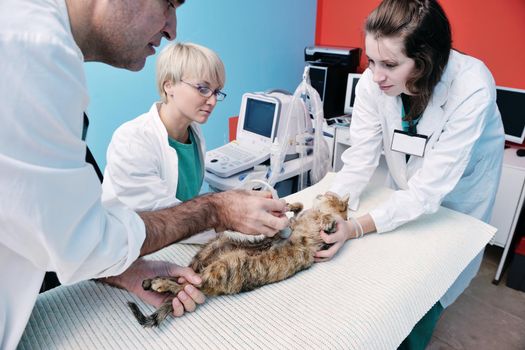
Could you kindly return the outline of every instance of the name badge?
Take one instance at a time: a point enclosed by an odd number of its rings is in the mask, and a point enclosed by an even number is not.
[[[394,151],[416,156],[423,157],[425,152],[426,145],[428,140],[428,136],[424,135],[417,134],[413,134],[399,130],[394,130],[391,146],[391,150]]]

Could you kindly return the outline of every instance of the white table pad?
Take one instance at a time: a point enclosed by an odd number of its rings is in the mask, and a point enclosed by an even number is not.
[[[18,349],[366,349],[395,349],[408,334],[417,321],[436,303],[467,265],[491,239],[496,229],[473,218],[442,207],[436,214],[423,217],[390,233],[369,235],[361,239],[349,241],[332,261],[317,264],[287,280],[243,294],[210,298],[194,312],[179,318],[170,317],[158,329],[144,329],[136,321],[126,305],[127,300],[137,301],[143,310],[152,312],[153,308],[144,304],[127,292],[98,283],[87,281],[71,286],[63,286],[40,295]],[[155,257],[186,265],[199,246],[175,244],[157,253]],[[327,190],[333,178],[333,172],[318,184],[288,197],[288,202],[301,201],[308,207],[314,196]],[[359,212],[364,213],[388,197],[392,190],[381,188],[366,191],[363,195]]]

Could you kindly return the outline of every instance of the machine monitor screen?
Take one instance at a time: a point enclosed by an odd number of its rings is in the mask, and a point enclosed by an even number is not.
[[[311,86],[318,92],[320,97],[321,101],[324,101],[324,98],[326,87],[327,67],[309,66],[309,74]]]
[[[361,76],[361,74],[350,73],[348,76],[346,92],[345,103],[344,111],[347,115],[352,113],[355,99],[355,92],[357,84]]]
[[[251,132],[263,136],[267,138],[271,138],[277,106],[276,103],[261,100],[253,98],[247,98],[246,103],[246,107],[244,115],[244,119],[243,130]]]
[[[508,141],[518,143],[520,144],[524,142],[525,136],[525,90],[502,87],[497,87],[497,102],[498,108],[501,114],[503,124],[505,133],[505,139]]]

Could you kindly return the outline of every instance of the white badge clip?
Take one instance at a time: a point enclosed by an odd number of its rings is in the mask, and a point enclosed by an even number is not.
[[[426,145],[428,140],[428,136],[424,135],[410,133],[399,130],[394,130],[391,146],[391,150],[394,151],[416,156],[423,157],[425,152]]]

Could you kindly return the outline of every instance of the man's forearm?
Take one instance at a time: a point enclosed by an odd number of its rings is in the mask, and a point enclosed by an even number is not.
[[[219,208],[220,194],[206,194],[173,207],[150,212],[143,212],[139,213],[145,224],[146,228],[146,238],[141,249],[141,256],[147,254],[154,252],[168,245],[188,237],[196,233],[209,229],[219,227],[221,221]]]

